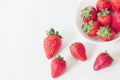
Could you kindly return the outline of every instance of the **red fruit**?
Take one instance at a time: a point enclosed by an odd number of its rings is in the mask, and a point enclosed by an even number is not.
[[[59,54],[57,58],[56,56],[56,58],[52,60],[51,65],[51,76],[54,78],[56,78],[63,74],[66,69],[66,63],[63,59],[63,56],[62,58]]]
[[[109,13],[111,12],[106,9],[104,9],[96,15],[98,15],[97,19],[99,23],[100,22],[103,26],[110,26],[111,24],[112,19],[112,15]]]
[[[116,35],[114,30],[108,27],[100,27],[100,28],[97,33],[97,34],[101,40],[105,41],[109,41],[113,39],[115,36]]]
[[[91,36],[96,36],[98,34],[96,34],[99,29],[100,26],[98,22],[96,21],[89,21],[89,23],[84,23],[82,26],[83,31],[86,33],[88,34],[86,35],[93,37]]]
[[[96,6],[98,11],[103,11],[101,10],[105,9],[111,10],[111,5],[110,0],[98,0]]]
[[[70,51],[73,57],[75,57],[77,59],[82,61],[86,61],[87,57],[86,56],[86,52],[85,48],[83,44],[79,42],[77,42],[73,43],[70,47]]]
[[[96,19],[96,15],[97,13],[95,8],[90,6],[87,7],[82,10],[82,17],[84,22],[89,22],[91,20],[95,20]]]
[[[111,65],[113,61],[113,60],[109,54],[106,52],[108,51],[104,52],[103,52],[98,55],[94,63],[93,68],[95,71],[102,69]]]
[[[116,32],[120,32],[120,11],[116,11],[113,13],[112,20],[112,27]]]
[[[62,38],[59,34],[59,33],[57,30],[55,33],[55,31],[52,27],[47,34],[48,35],[44,40],[44,48],[46,55],[47,58],[49,59],[55,56],[59,49],[60,49],[62,42],[61,38]]]
[[[120,0],[111,0],[112,10],[115,11],[120,10]]]

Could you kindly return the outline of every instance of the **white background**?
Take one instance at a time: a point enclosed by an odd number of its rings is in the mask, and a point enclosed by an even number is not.
[[[0,0],[0,80],[54,80],[54,79],[51,78],[50,71],[50,63],[52,59],[48,60],[45,55],[43,48],[43,41],[46,35],[46,30],[48,30],[52,27],[59,31],[63,37],[63,42],[62,47],[59,53],[57,54],[63,55],[67,63],[67,69],[65,73],[59,77],[55,79],[56,80],[109,80],[120,80],[119,73],[120,75],[120,50],[119,52],[120,44],[119,46],[120,41],[113,43],[105,45],[100,45],[92,44],[81,38],[81,37],[75,23],[75,19],[76,11],[79,5],[82,0]],[[96,57],[99,53],[105,51],[103,50],[108,50],[115,60],[113,64],[109,67],[105,69],[95,72],[93,69],[93,64]],[[88,58],[86,62],[83,62],[79,61],[72,57],[69,51],[69,45],[73,43],[78,41],[81,42],[85,45],[87,52],[87,56]]]

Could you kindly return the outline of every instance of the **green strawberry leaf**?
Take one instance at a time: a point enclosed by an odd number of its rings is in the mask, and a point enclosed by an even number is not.
[[[49,30],[49,34],[55,34],[55,30],[52,28]]]
[[[88,22],[90,23],[84,23],[81,28],[82,28],[84,32],[89,33],[91,32],[92,28],[93,21]]]
[[[82,10],[81,9],[82,15],[83,18],[87,18],[87,17],[91,16],[92,7],[90,6],[87,7]]]
[[[48,35],[56,35],[60,37],[60,38],[64,38],[60,35],[59,36],[59,32],[54,30],[54,28],[51,28],[50,30],[45,33]]]
[[[61,60],[65,60],[63,59],[65,58],[60,55],[59,55],[56,57],[54,58]]]
[[[101,9],[103,10],[96,15],[101,16],[107,16],[110,12],[110,11],[106,9]]]
[[[111,36],[110,29],[111,28],[107,27],[101,26],[97,33],[97,35],[101,36],[105,38],[109,38],[107,37]]]

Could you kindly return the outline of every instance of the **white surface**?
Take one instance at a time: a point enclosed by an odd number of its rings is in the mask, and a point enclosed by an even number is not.
[[[88,42],[82,38],[81,37],[75,23],[75,19],[76,11],[81,1],[82,0],[0,0],[0,80],[53,80],[50,75],[50,63],[52,59],[50,60],[47,59],[44,53],[43,46],[43,40],[46,35],[44,32],[52,27],[54,27],[57,31],[58,29],[63,37],[63,44],[59,54],[65,57],[65,59],[67,62],[67,69],[65,73],[61,76],[54,80],[80,80],[78,79],[85,80],[118,80],[120,79],[119,75],[120,71],[119,66],[120,68],[119,57],[120,59],[119,47],[120,49],[119,41],[112,44],[106,45],[98,45],[92,44]],[[92,67],[94,61],[99,52],[105,51],[103,50],[108,50],[115,59],[115,60],[112,66],[108,68],[95,72]],[[78,41],[83,42],[86,47],[88,58],[86,62],[82,62],[77,60],[72,57],[69,51],[69,47],[71,43],[75,42]]]

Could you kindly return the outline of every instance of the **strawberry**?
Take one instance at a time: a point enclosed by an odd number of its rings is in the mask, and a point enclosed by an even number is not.
[[[56,58],[52,60],[51,65],[51,75],[53,78],[57,78],[58,77],[64,73],[66,69],[66,61],[63,60],[63,56],[62,58],[59,54],[57,58],[56,56]]]
[[[93,68],[95,71],[102,69],[111,65],[113,61],[112,57],[109,55],[107,51],[103,52],[101,52],[97,57],[94,63]]]
[[[88,36],[96,36],[98,34],[96,34],[99,29],[100,25],[99,25],[98,21],[89,21],[89,23],[84,23],[82,26],[83,31],[86,33],[87,33]]]
[[[82,15],[81,15],[83,19],[84,22],[89,22],[91,20],[95,20],[96,18],[96,13],[97,15],[96,10],[94,7],[90,6],[89,6],[85,8],[81,11],[82,13]]]
[[[120,10],[120,0],[111,0],[112,9],[113,11]]]
[[[101,40],[105,41],[109,41],[113,39],[115,36],[115,31],[112,29],[108,27],[103,27],[105,26],[101,27],[100,28],[97,33],[97,34]]]
[[[75,57],[77,59],[82,61],[86,61],[87,57],[86,56],[86,52],[85,48],[83,44],[79,42],[77,42],[73,43],[70,47],[70,51],[73,57]]]
[[[62,38],[59,34],[59,32],[58,31],[54,32],[56,31],[52,28],[47,32],[47,36],[44,40],[44,48],[46,55],[47,58],[49,59],[55,56],[59,49],[60,49],[62,42],[61,38]]]
[[[112,20],[112,27],[116,32],[120,32],[120,11],[116,11],[113,13]]]
[[[98,11],[103,11],[101,10],[105,9],[111,10],[111,5],[110,0],[98,0],[96,6]]]
[[[97,14],[97,18],[98,22],[99,22],[104,26],[110,26],[111,24],[112,19],[112,15],[109,13],[111,12],[106,9],[103,9],[102,11]]]

